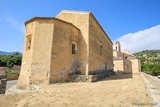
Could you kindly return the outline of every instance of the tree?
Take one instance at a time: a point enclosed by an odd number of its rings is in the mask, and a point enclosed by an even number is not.
[[[7,66],[7,62],[8,58],[7,55],[0,55],[0,66]]]
[[[16,53],[9,55],[0,55],[0,66],[6,66],[11,69],[14,65],[21,65],[22,56],[17,52]]]

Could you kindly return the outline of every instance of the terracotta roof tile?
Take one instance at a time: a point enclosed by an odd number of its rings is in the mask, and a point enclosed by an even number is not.
[[[25,25],[35,20],[40,19],[45,19],[43,20],[48,19],[46,20],[51,19],[61,21],[61,22],[69,24],[73,26],[79,30],[79,28],[78,28],[74,25],[73,24],[60,19],[53,17],[34,17],[30,19],[25,22]]]

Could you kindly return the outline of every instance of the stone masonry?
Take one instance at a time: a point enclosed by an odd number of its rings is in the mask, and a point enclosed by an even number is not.
[[[0,94],[5,94],[6,87],[7,81],[6,77],[7,79],[7,75],[0,75]]]
[[[100,74],[103,76],[105,73],[107,76],[108,72],[113,70],[113,50],[112,46],[113,44],[109,37],[98,22],[94,16],[91,12],[71,11],[64,10],[59,13],[56,17],[35,17],[25,22],[25,26],[26,30],[24,40],[24,45],[22,63],[20,75],[17,84],[17,89],[30,89],[30,84],[39,84],[43,83],[45,84],[49,84],[57,82],[62,82],[69,81],[73,78],[76,81],[80,79],[80,81],[84,81],[91,78],[88,78],[93,75],[92,81],[98,80]]]

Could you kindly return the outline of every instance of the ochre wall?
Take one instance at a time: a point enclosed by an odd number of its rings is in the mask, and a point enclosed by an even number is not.
[[[120,51],[113,51],[113,56],[116,57],[122,57],[122,56]]]
[[[78,42],[79,34],[79,30],[76,28],[72,26],[67,24],[68,23],[62,23],[61,21],[55,20],[54,23],[55,24],[54,31],[53,41],[52,48],[51,68],[50,77],[50,83],[60,81],[66,81],[69,73],[72,73],[76,71],[80,65],[79,64],[79,59],[78,61],[79,55],[79,50],[80,52],[79,45],[79,40]],[[73,41],[77,43],[77,49],[76,54],[72,54],[72,43]]]
[[[35,21],[26,25],[26,30],[24,38],[24,42],[23,53],[22,62],[20,75],[18,79],[17,86],[17,88],[24,89],[29,88],[30,80],[29,81],[30,74],[31,70],[30,72],[30,67],[32,62],[33,54],[32,55],[33,49],[34,40],[35,34],[36,23]],[[29,36],[30,34],[32,39],[31,46],[30,50],[25,51],[27,50],[26,49],[27,45],[26,47],[27,38],[28,34]]]
[[[67,22],[69,22],[73,24],[75,26],[80,29],[79,35],[81,35],[79,39],[80,40],[81,40],[79,47],[81,51],[78,53],[80,53],[81,65],[84,67],[81,69],[81,73],[82,71],[84,75],[84,72],[87,76],[88,74],[88,63],[89,47],[89,36],[88,38],[89,34],[89,13],[78,12],[62,11],[61,10],[60,14],[57,15],[56,18],[63,20]]]
[[[136,73],[141,72],[141,64],[139,59],[129,59],[132,63],[132,73]]]
[[[74,12],[62,11],[57,17],[58,19],[54,18],[36,17],[32,19],[27,21],[26,26],[26,31],[25,38],[23,55],[21,71],[17,85],[17,88],[25,89],[28,88],[30,84],[45,82],[50,83],[59,81],[63,81],[67,80],[69,74],[78,72],[88,75],[90,71],[95,71],[105,70],[105,63],[107,66],[107,70],[113,70],[113,62],[112,43],[107,36],[103,31],[96,21],[91,13],[85,12]],[[31,42],[31,46],[30,50],[26,50],[26,43],[27,39],[26,38],[30,35],[32,39]],[[77,45],[77,50],[76,54],[72,54],[72,44],[73,40]],[[99,50],[100,44],[98,43],[102,43],[102,54],[101,56]]]
[[[24,48],[22,66],[21,72],[17,86],[17,88],[25,88],[23,89],[29,88],[29,84],[39,83],[43,82],[52,83],[50,82],[64,81],[68,78],[68,74],[70,73],[81,72],[81,74],[85,74],[86,70],[86,61],[85,63],[86,58],[85,54],[87,49],[87,46],[85,41],[80,30],[72,25],[57,19],[48,19],[42,18],[44,19],[36,19],[26,24],[26,36],[31,35],[32,38],[31,43],[31,49],[26,51],[26,38],[25,36]],[[77,43],[77,49],[76,54],[72,54],[72,43],[73,41]]]
[[[94,18],[90,13],[89,22],[89,71],[91,72],[95,72],[107,70],[113,70],[113,55],[112,42],[108,39],[106,34],[103,31]],[[100,53],[100,45],[102,45],[102,53]],[[105,68],[106,66],[106,70]]]
[[[114,60],[114,71],[124,73],[132,73],[132,64],[130,60],[126,59],[123,59],[119,60]]]
[[[117,72],[124,72],[124,64],[123,60],[115,60],[114,63],[114,71]]]
[[[132,62],[130,60],[126,59],[124,59],[124,65],[123,63],[124,69],[124,73],[132,73]]]
[[[53,37],[53,32],[54,26],[53,19],[37,19],[36,24],[35,33],[33,49],[33,54],[32,63],[30,69],[31,70],[30,83],[44,82],[44,81],[48,80],[50,70],[51,54],[52,45]]]

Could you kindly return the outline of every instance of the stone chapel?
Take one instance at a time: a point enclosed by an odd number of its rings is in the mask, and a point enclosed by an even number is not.
[[[72,75],[82,75],[76,78],[81,78],[85,81],[92,75],[97,75],[102,74],[103,76],[109,72],[113,70],[113,53],[112,42],[109,37],[105,32],[92,13],[88,12],[75,11],[71,11],[63,10],[55,17],[35,17],[25,22],[25,31],[23,55],[22,61],[22,65],[20,74],[17,85],[17,88],[24,89],[29,89],[30,84],[45,83],[51,83],[69,81],[72,77]],[[95,77],[91,77],[92,80]]]

